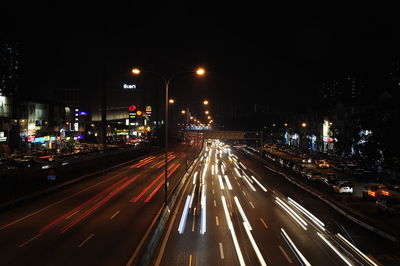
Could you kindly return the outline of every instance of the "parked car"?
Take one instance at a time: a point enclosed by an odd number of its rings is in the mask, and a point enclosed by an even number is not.
[[[386,187],[385,185],[381,184],[369,184],[365,186],[362,192],[363,198],[366,199],[375,199],[380,197],[381,195],[382,197],[382,189]]]
[[[317,180],[321,178],[321,173],[317,171],[311,171],[306,174],[307,179],[312,180]]]
[[[400,198],[386,197],[381,197],[376,200],[376,208],[380,211],[386,212],[392,214],[400,214]]]
[[[338,181],[333,185],[333,189],[335,193],[336,192],[340,194],[347,193],[353,193],[353,184],[349,181]]]
[[[400,198],[400,186],[394,185],[390,186],[387,186],[381,189],[381,192],[382,196],[392,197],[399,198]]]
[[[322,169],[330,168],[330,164],[326,161],[325,160],[321,160],[317,162],[316,167]]]

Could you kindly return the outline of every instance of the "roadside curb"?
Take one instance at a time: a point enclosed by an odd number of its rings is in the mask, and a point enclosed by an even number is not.
[[[47,188],[19,198],[0,204],[0,210],[33,198],[41,196],[54,191],[56,190],[64,187],[78,182],[84,179],[93,177],[110,172],[119,168],[126,166],[126,165],[144,158],[148,156],[154,155],[159,153],[162,151],[157,151],[155,152],[151,152],[134,159],[103,169],[95,172],[78,177],[68,181],[62,183],[52,187]]]
[[[264,165],[264,167],[271,171],[284,177],[290,182],[301,188],[314,196],[318,198],[330,206],[341,214],[347,218],[369,230],[374,232],[385,238],[394,242],[399,242],[399,238],[371,224],[375,224],[373,221],[364,215],[349,207],[336,201],[334,202],[331,200],[300,183],[295,179],[280,171]],[[266,159],[260,158],[256,154],[256,158],[264,164]],[[368,222],[365,222],[360,219],[362,219]]]

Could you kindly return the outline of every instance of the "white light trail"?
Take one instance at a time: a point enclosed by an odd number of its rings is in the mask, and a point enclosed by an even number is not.
[[[302,261],[304,265],[308,266],[312,266],[311,265],[308,261],[298,249],[290,238],[287,234],[283,228],[281,228],[281,232],[287,242],[292,249],[300,260]]]
[[[244,266],[245,264],[243,256],[237,239],[236,236],[229,214],[226,201],[224,196],[221,196],[223,206],[225,215],[227,221],[228,227],[230,230],[231,235],[233,240],[235,249],[241,266]]]
[[[212,175],[214,175],[214,166],[215,168],[214,163],[211,168],[212,172]]]
[[[348,241],[348,240],[338,233],[335,235],[338,237],[354,250],[357,253],[364,259],[369,263],[372,265],[377,266],[379,266],[369,258],[361,251],[356,247]]]
[[[266,266],[267,265],[256,243],[250,231],[251,229],[248,224],[244,222],[244,224],[243,222],[247,234],[249,238],[255,252],[261,265],[264,266]]]
[[[224,175],[224,178],[227,184],[228,189],[231,190],[232,190],[232,188],[231,184],[227,175]]]
[[[260,188],[265,192],[267,192],[267,189],[253,176],[250,177],[260,186]]]
[[[304,230],[307,230],[306,225],[307,227],[307,223],[296,213],[290,208],[287,204],[277,197],[276,198],[276,203],[282,207]]]
[[[239,165],[243,167],[244,169],[248,169],[240,162],[239,161]]]
[[[321,233],[317,232],[318,236],[335,252],[346,264],[350,266],[352,265],[343,254],[340,253],[339,250],[334,247]]]
[[[248,179],[245,175],[242,176],[243,178],[248,184],[253,191],[257,191],[256,190],[253,185],[252,185]]]
[[[301,212],[305,215],[324,231],[325,231],[324,225],[325,226],[323,222],[321,221],[311,213],[302,206],[295,201],[289,197],[288,196],[289,204],[291,204],[292,205]]]
[[[221,175],[218,175],[219,182],[221,190],[222,189],[224,189],[223,181],[222,180]]]
[[[197,170],[193,176],[193,184],[197,183],[196,182],[196,178],[198,174]]]
[[[252,230],[252,228],[247,218],[239,201],[237,197],[235,196],[234,195],[234,200],[237,207],[242,218],[245,224],[246,223],[248,226],[249,230]]]
[[[178,231],[181,235],[184,231],[184,230],[186,223],[189,207],[190,202],[191,198],[190,195],[188,195],[186,200],[182,215],[178,229]]]
[[[222,164],[221,167],[221,171],[223,176],[225,173],[224,167],[225,168]]]
[[[236,173],[239,177],[242,177],[240,173],[237,168],[234,168]]]
[[[206,195],[205,197],[206,186],[204,185],[202,190],[201,203],[201,221],[200,232],[201,234],[205,234],[206,230]]]

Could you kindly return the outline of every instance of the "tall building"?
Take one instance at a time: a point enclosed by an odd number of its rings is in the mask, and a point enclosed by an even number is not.
[[[19,62],[18,43],[4,39],[0,40],[0,96],[5,96],[10,97],[15,96],[18,90],[19,68]]]
[[[350,104],[355,104],[359,103],[363,100],[365,88],[364,84],[357,78],[353,76],[348,76],[342,79],[332,80],[333,81],[323,83],[319,93],[320,95],[320,99],[323,104],[335,104],[339,101]]]

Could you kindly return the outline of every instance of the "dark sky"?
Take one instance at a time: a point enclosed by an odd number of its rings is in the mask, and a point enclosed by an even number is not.
[[[370,7],[329,6],[312,9],[305,7],[279,7],[250,5],[243,2],[236,5],[217,6],[199,2],[196,7],[168,3],[160,7],[155,1],[153,6],[126,5],[101,7],[95,6],[50,6],[37,4],[29,6],[10,6],[2,20],[1,31],[20,43],[21,63],[21,91],[47,97],[51,89],[59,87],[76,87],[82,90],[87,103],[95,107],[99,98],[105,68],[107,89],[111,100],[126,104],[129,99],[119,92],[123,82],[133,81],[129,74],[131,66],[138,66],[167,76],[175,72],[189,70],[201,65],[210,72],[202,81],[190,76],[178,76],[171,86],[171,93],[183,105],[196,106],[205,96],[215,104],[225,104],[245,102],[264,103],[275,107],[292,109],[298,106],[316,102],[316,93],[322,82],[353,74],[363,80],[368,90],[381,91],[392,62],[400,57],[399,24],[393,7]],[[151,92],[160,84],[147,80],[156,78],[148,75],[140,78],[141,89]]]

